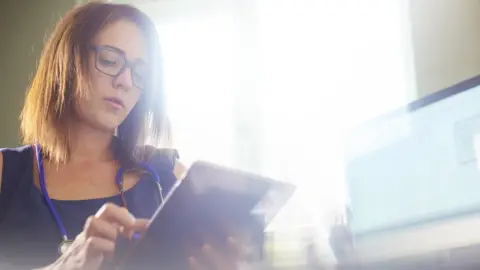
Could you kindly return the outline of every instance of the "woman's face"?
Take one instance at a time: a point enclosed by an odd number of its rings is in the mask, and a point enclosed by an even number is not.
[[[112,131],[121,124],[138,101],[144,87],[146,78],[147,56],[146,40],[138,27],[132,22],[122,20],[111,24],[102,30],[95,38],[92,43],[88,67],[91,91],[77,102],[76,110],[80,120],[96,128],[106,131]]]

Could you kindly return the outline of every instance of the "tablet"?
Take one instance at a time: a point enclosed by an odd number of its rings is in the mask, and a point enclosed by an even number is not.
[[[117,254],[119,261],[120,269],[162,269],[179,270],[188,269],[188,257],[192,255],[192,251],[197,249],[206,242],[212,243],[219,248],[226,244],[227,237],[233,234],[241,234],[248,244],[252,252],[248,256],[248,260],[262,260],[264,236],[263,232],[266,225],[293,193],[294,186],[257,175],[231,169],[206,162],[196,162],[189,169],[185,178],[174,185],[165,197],[163,202],[152,217],[148,231],[143,238],[132,244],[122,245]]]

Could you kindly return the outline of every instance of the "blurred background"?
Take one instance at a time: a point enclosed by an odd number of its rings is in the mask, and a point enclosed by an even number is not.
[[[480,129],[480,0],[115,0],[110,2],[133,4],[151,16],[157,25],[164,59],[164,80],[172,137],[161,146],[177,148],[186,165],[200,158],[296,184],[298,190],[267,229],[267,258],[277,269],[298,269],[317,260],[317,269],[329,269],[335,265],[372,265],[380,263],[422,258],[424,265],[452,260],[452,249],[474,246],[479,243],[480,177],[476,160],[475,136]],[[26,88],[33,74],[45,38],[60,16],[74,6],[86,2],[81,0],[4,0],[0,5],[0,30],[2,37],[0,44],[0,106],[3,110],[0,119],[0,146],[19,145],[18,117]]]

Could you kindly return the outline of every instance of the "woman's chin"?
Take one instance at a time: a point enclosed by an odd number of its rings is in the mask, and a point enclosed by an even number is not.
[[[100,119],[97,118],[96,125],[95,125],[98,129],[103,131],[106,132],[114,132],[120,125],[124,119],[120,119],[119,117],[113,117],[110,115],[105,115],[104,117],[100,117]]]
[[[99,122],[91,124],[92,127],[97,130],[104,133],[110,133],[114,134],[115,132],[115,131],[120,124],[121,123],[115,122],[110,122],[102,121],[104,122]]]

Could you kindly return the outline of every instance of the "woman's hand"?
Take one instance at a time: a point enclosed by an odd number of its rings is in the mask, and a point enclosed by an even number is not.
[[[226,245],[222,244],[221,246],[213,244],[215,242],[208,242],[204,244],[197,250],[193,254],[189,259],[190,269],[193,270],[235,270],[239,269],[239,265],[250,255],[246,243],[243,238],[236,234],[235,237],[228,237],[226,240]]]
[[[98,212],[94,216],[90,216],[86,221],[83,232],[78,235],[68,250],[50,267],[46,269],[72,269],[81,270],[85,269],[94,270],[99,269],[104,261],[112,258],[115,248],[116,239],[120,235],[131,240],[135,236],[145,232],[147,225],[147,220],[135,219],[125,208],[109,203],[102,206]]]

